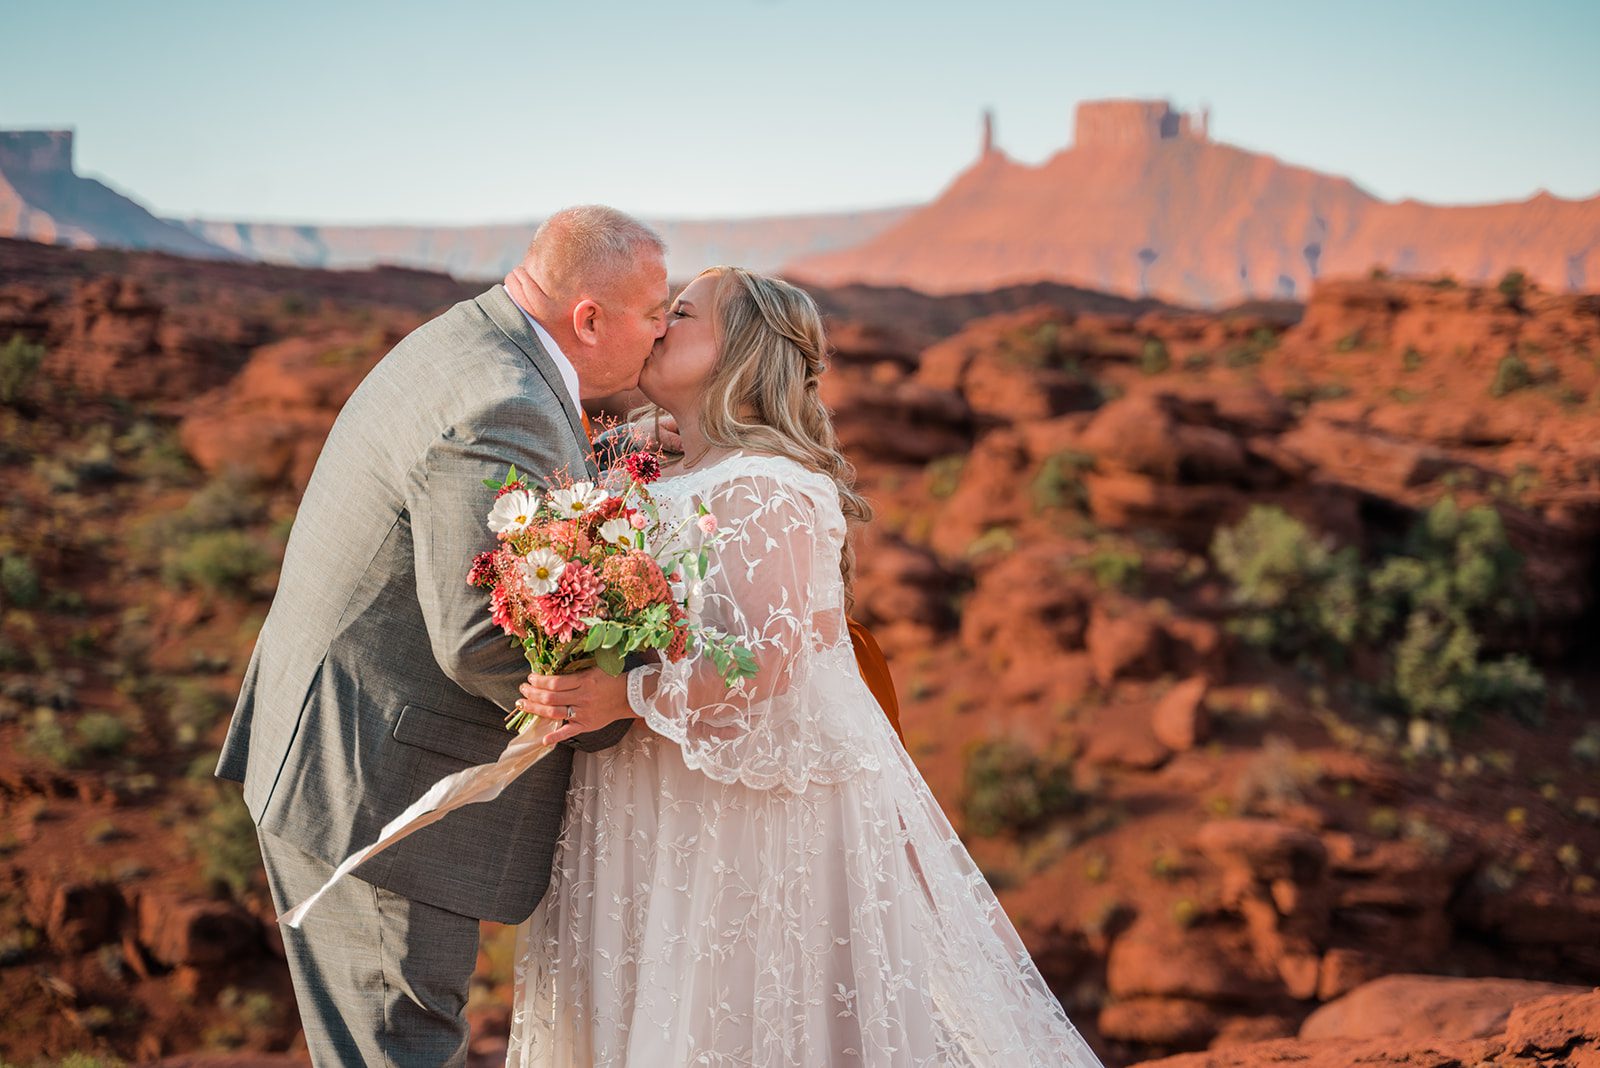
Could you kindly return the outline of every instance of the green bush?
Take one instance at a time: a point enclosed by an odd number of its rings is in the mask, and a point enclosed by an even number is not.
[[[1150,375],[1161,373],[1169,369],[1171,365],[1171,360],[1167,345],[1162,340],[1155,338],[1145,340],[1141,353],[1140,368],[1143,373]]]
[[[82,763],[82,752],[70,739],[53,712],[48,708],[42,707],[35,710],[34,720],[25,739],[26,748],[36,756],[56,767],[65,768],[76,768]]]
[[[111,713],[93,712],[85,715],[76,723],[75,732],[83,749],[95,755],[110,756],[120,753],[131,737],[132,732],[128,725]]]
[[[1514,306],[1520,306],[1522,300],[1528,289],[1528,282],[1525,272],[1519,269],[1514,268],[1507,271],[1500,279],[1496,288],[1507,301]]]
[[[942,457],[929,462],[926,467],[929,492],[935,499],[947,499],[955,494],[959,486],[966,459],[964,455],[956,454]]]
[[[1231,626],[1248,641],[1281,653],[1336,652],[1357,637],[1360,567],[1355,549],[1339,549],[1313,534],[1307,527],[1277,506],[1256,506],[1236,527],[1218,529],[1210,550],[1217,567],[1234,584],[1234,603],[1241,611]]]
[[[200,534],[167,556],[163,566],[163,578],[169,585],[218,593],[247,593],[255,579],[271,566],[270,558],[253,537],[241,531],[225,530]]]
[[[1064,508],[1085,509],[1088,503],[1087,491],[1082,476],[1093,469],[1096,459],[1092,454],[1068,450],[1053,454],[1046,458],[1032,482],[1031,489],[1035,511]]]
[[[235,897],[241,897],[255,880],[261,869],[259,846],[253,821],[238,791],[227,786],[212,787],[212,803],[203,818],[190,832],[189,842],[195,856],[200,861],[202,877],[209,882],[226,886]]]
[[[189,745],[201,741],[218,720],[231,709],[231,705],[228,699],[209,686],[192,679],[181,679],[172,684],[169,697],[168,718],[173,730],[174,739],[180,744]]]
[[[0,405],[13,406],[24,400],[31,389],[45,354],[44,347],[29,342],[19,334],[13,334],[9,341],[0,348]]]
[[[1105,547],[1101,547],[1073,561],[1069,566],[1089,571],[1097,584],[1103,589],[1136,590],[1143,582],[1143,559],[1136,551]]]
[[[1231,626],[1248,640],[1284,653],[1308,654],[1339,662],[1355,643],[1365,642],[1383,665],[1378,697],[1408,717],[1457,727],[1488,711],[1507,712],[1530,721],[1537,718],[1546,698],[1544,678],[1527,658],[1516,654],[1488,660],[1483,656],[1483,633],[1524,618],[1529,603],[1522,585],[1522,560],[1509,545],[1498,513],[1485,505],[1461,510],[1449,496],[1436,503],[1413,527],[1404,546],[1365,570],[1353,549],[1335,549],[1317,538],[1302,524],[1277,508],[1256,507],[1236,527],[1219,530],[1211,550],[1219,570],[1234,583],[1233,600],[1239,611]]]
[[[1491,395],[1498,398],[1531,386],[1536,382],[1530,367],[1514,350],[1503,356],[1497,365],[1496,372],[1489,391]]]
[[[39,602],[41,591],[40,580],[32,562],[27,556],[7,555],[0,558],[0,594],[4,595],[5,605],[21,608],[31,608]]]
[[[1069,814],[1081,807],[1082,797],[1074,787],[1069,766],[1045,762],[1027,749],[1013,742],[996,741],[979,744],[969,754],[965,775],[964,812],[969,832],[984,836],[1006,833],[1027,833],[1057,817]]]

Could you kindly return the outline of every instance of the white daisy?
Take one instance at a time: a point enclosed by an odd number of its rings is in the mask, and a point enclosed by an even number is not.
[[[628,548],[633,547],[635,540],[633,527],[627,519],[619,517],[604,522],[598,529],[597,533],[600,540],[608,544]]]
[[[547,594],[554,590],[567,563],[554,549],[542,548],[531,552],[522,560],[522,565],[530,592],[535,596]]]
[[[608,498],[609,494],[588,481],[580,481],[567,488],[553,491],[551,495],[552,504],[558,514],[565,518],[576,518],[582,515]]]
[[[538,495],[528,490],[515,490],[497,498],[487,518],[489,528],[496,534],[508,533],[516,535],[532,523],[540,504]]]

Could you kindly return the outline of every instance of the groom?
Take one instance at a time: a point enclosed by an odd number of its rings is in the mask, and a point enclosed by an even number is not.
[[[296,517],[275,598],[248,668],[216,774],[242,783],[279,914],[313,894],[341,859],[376,838],[380,828],[438,779],[467,766],[494,761],[512,736],[501,726],[529,670],[465,579],[474,556],[494,542],[484,522],[495,495],[483,480],[501,478],[510,464],[538,479],[563,470],[580,479],[594,474],[580,402],[630,389],[665,324],[668,289],[662,240],[645,225],[611,208],[588,206],[563,210],[540,226],[522,263],[499,285],[427,322],[397,345],[369,374],[345,405],[324,445]],[[530,915],[546,889],[573,753],[563,745],[490,803],[469,807],[380,854],[335,887],[299,930],[282,929],[309,1049],[317,1065],[460,1065],[466,1057],[467,1027],[463,1013],[477,953],[479,919],[515,924]],[[570,740],[585,751],[613,746],[628,728],[626,721]]]

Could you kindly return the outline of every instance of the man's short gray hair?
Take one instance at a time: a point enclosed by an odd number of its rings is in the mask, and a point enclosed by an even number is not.
[[[647,225],[622,211],[603,205],[581,205],[564,209],[548,217],[536,230],[523,262],[547,294],[563,301],[586,293],[597,296],[608,292],[647,255],[665,256],[666,246],[658,234]]]

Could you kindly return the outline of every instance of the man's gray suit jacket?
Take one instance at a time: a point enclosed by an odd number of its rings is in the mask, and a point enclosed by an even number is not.
[[[595,473],[582,424],[550,356],[503,287],[498,286],[420,326],[377,364],[347,402],[326,440],[293,525],[277,591],[250,661],[216,774],[243,783],[245,802],[260,828],[333,865],[377,837],[380,828],[439,778],[472,764],[494,761],[512,736],[501,725],[529,669],[518,648],[490,622],[485,595],[465,582],[474,556],[495,544],[485,522],[495,494],[483,480],[502,477],[510,463],[539,481],[564,470],[577,479]],[[466,807],[383,852],[356,872],[370,883],[464,915],[506,923],[521,922],[545,893],[569,778],[573,750],[563,745],[492,802]],[[615,744],[628,729],[625,720],[572,742],[591,751]]]

